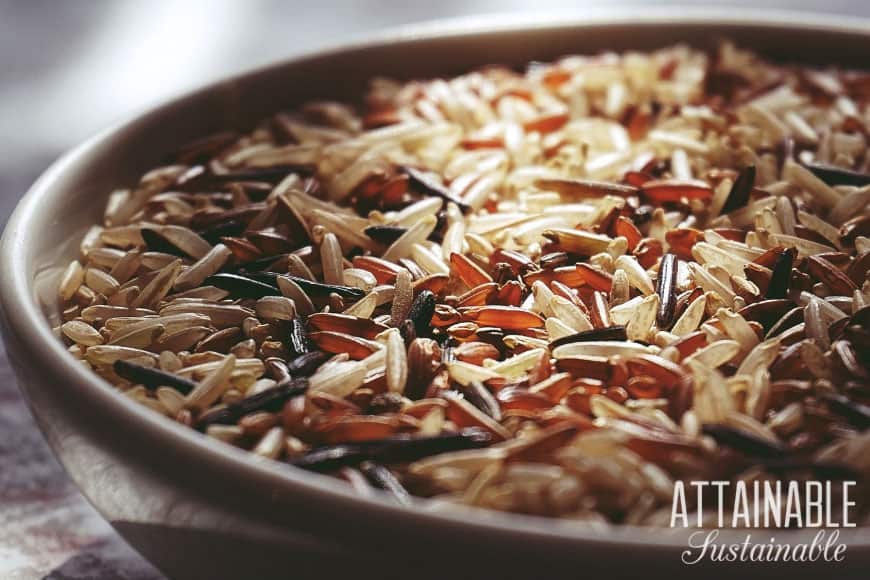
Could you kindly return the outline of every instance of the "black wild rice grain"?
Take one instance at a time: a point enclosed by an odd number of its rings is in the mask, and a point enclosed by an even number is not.
[[[786,452],[785,447],[763,439],[751,433],[730,426],[719,424],[708,424],[703,426],[703,432],[713,438],[720,445],[730,447],[751,457],[768,458],[775,458],[783,456]]]
[[[477,330],[478,340],[492,345],[499,349],[502,354],[507,350],[504,341],[505,333],[502,328],[492,327],[482,327]]]
[[[301,456],[290,458],[287,462],[294,466],[312,471],[323,472],[330,472],[345,466],[357,465],[367,457],[366,453],[357,445],[349,444],[334,445],[334,446],[315,448]]]
[[[632,218],[633,223],[637,226],[640,226],[649,222],[652,218],[655,208],[652,206],[647,204],[643,204],[636,209]]]
[[[277,254],[263,257],[252,261],[243,263],[238,265],[234,273],[254,278],[256,274],[262,271],[271,271],[275,266],[277,262],[281,267],[286,267],[287,261],[289,254]],[[276,285],[268,282],[263,282],[272,285]]]
[[[796,306],[792,300],[784,299],[769,299],[751,303],[737,312],[747,320],[755,321],[761,324],[766,333]]]
[[[495,265],[493,279],[497,284],[501,285],[515,278],[516,275],[510,265],[504,262],[500,262]]]
[[[411,189],[421,194],[439,197],[449,202],[455,203],[463,213],[467,213],[471,208],[460,199],[456,197],[445,187],[424,172],[408,166],[403,166],[399,169],[408,176]]]
[[[444,433],[433,436],[417,436],[401,435],[375,442],[364,442],[362,445],[373,459],[386,463],[392,463],[407,462],[430,456],[448,452],[485,447],[493,442],[492,435],[480,428],[472,427],[453,433]]]
[[[841,185],[861,187],[866,185],[870,185],[870,174],[855,171],[827,164],[819,163],[808,163],[804,165],[820,179],[830,186],[836,186]]]
[[[551,252],[540,257],[539,262],[541,269],[554,269],[563,266],[568,265],[569,261],[569,257],[567,253],[563,252]]]
[[[280,296],[281,292],[276,287],[245,276],[229,273],[218,273],[206,279],[202,284],[209,285],[228,291],[233,297],[240,298],[251,298],[258,299],[267,296]]]
[[[407,506],[411,505],[411,495],[388,468],[380,464],[369,461],[365,461],[359,467],[360,471],[373,486],[387,492],[399,503]]]
[[[754,165],[749,165],[743,168],[735,181],[719,214],[725,215],[747,205],[750,195],[755,183],[756,170]]]
[[[498,402],[486,387],[476,380],[467,385],[459,385],[458,390],[465,398],[468,402],[487,415],[497,421],[502,421],[502,413]]]
[[[427,337],[431,332],[431,323],[432,317],[435,311],[436,301],[435,295],[430,290],[422,290],[416,297],[412,303],[407,317],[413,324],[415,332],[415,337]]]
[[[851,318],[851,323],[861,326],[865,329],[870,330],[870,306],[864,306],[854,313]]]
[[[405,319],[399,327],[400,332],[403,339],[406,344],[410,344],[413,340],[417,338],[417,333],[415,325],[413,321],[409,319]]]
[[[287,362],[287,368],[289,373],[293,376],[309,376],[315,372],[318,368],[333,355],[322,351],[313,351],[298,356]]]
[[[285,328],[284,341],[285,345],[291,354],[291,356],[297,357],[309,353],[310,349],[307,330],[304,322],[298,315],[291,320],[286,321]]]
[[[675,292],[676,288],[677,268],[678,261],[675,254],[668,253],[662,257],[657,278],[656,290],[660,299],[660,303],[657,315],[657,323],[660,329],[666,329],[670,327],[674,320],[677,298]]]
[[[436,226],[427,238],[427,240],[437,244],[442,244],[447,225],[447,214],[445,209],[442,209],[436,213]]]
[[[233,404],[204,413],[197,422],[198,428],[203,429],[209,425],[216,424],[230,425],[234,424],[245,415],[258,411],[278,412],[289,399],[305,394],[308,388],[308,380],[304,378],[291,378]]]
[[[367,414],[375,415],[387,413],[395,413],[400,411],[403,406],[403,397],[400,393],[394,392],[388,392],[386,393],[379,393],[372,398],[365,410]]]
[[[794,159],[795,147],[794,139],[790,137],[787,137],[779,141],[774,149],[774,152],[777,158],[777,167],[779,174],[784,170],[786,160]]]
[[[346,465],[357,465],[364,460],[373,460],[385,463],[397,463],[408,462],[434,455],[455,451],[485,447],[493,442],[492,435],[480,428],[466,428],[457,433],[445,433],[433,436],[420,436],[400,435],[384,439],[367,441],[350,444],[342,444],[315,448],[303,455],[289,460],[292,465],[315,471],[330,471]]]
[[[773,267],[770,282],[767,289],[766,298],[771,299],[782,299],[787,298],[792,270],[796,253],[795,248],[787,248],[777,257]]]
[[[182,257],[192,257],[157,232],[149,228],[141,228],[140,234],[146,244],[148,250],[151,251],[164,253]]]
[[[396,226],[370,226],[365,228],[364,232],[368,237],[377,242],[384,245],[388,245],[393,243],[407,231],[407,228]]]
[[[264,271],[265,272],[249,273],[251,278],[271,286],[274,286],[279,275],[285,276],[293,281],[307,294],[312,297],[328,298],[330,294],[334,293],[344,299],[355,301],[365,297],[365,291],[354,287],[316,282],[299,277],[285,274],[279,274],[274,272]]]
[[[567,344],[578,342],[601,341],[628,341],[625,326],[612,326],[605,328],[588,330],[565,336],[550,342],[551,349]]]
[[[220,243],[222,237],[235,237],[241,235],[244,231],[246,227],[245,223],[239,220],[233,219],[228,220],[213,224],[207,227],[196,230],[196,233],[213,245]]]
[[[126,360],[120,359],[113,362],[113,370],[119,376],[136,384],[140,384],[148,388],[154,389],[161,386],[165,386],[173,388],[183,394],[187,394],[196,387],[196,383],[186,378],[157,368],[147,367]]]

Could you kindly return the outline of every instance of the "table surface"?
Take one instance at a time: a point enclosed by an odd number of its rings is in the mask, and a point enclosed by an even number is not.
[[[180,3],[161,0],[145,3],[129,0],[78,2],[0,0],[0,109],[0,132],[5,148],[0,160],[0,227],[32,180],[63,150],[112,121],[178,91],[237,70],[339,40],[356,33],[414,21],[478,13],[514,11],[538,12],[584,8],[593,2],[554,0],[538,0],[531,5],[519,0],[444,0],[438,3],[389,2],[377,0],[361,3],[348,0],[310,5],[264,0],[241,3],[230,0],[190,0]],[[0,344],[0,578],[8,580],[59,579],[154,580],[164,578],[121,539],[79,493],[48,449],[15,385],[15,380]],[[768,0],[764,6],[870,16],[870,3],[853,0]],[[759,5],[751,0],[732,0],[729,4]],[[140,27],[147,18],[152,35]],[[292,26],[303,19],[306,26]]]
[[[92,579],[156,580],[164,577],[128,547],[80,494],[56,460],[35,425],[32,417],[16,386],[4,352],[0,349],[0,491],[0,577],[9,580],[28,580],[45,577],[55,580],[66,579]]]

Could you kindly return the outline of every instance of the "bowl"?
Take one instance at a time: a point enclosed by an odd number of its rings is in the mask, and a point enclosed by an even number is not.
[[[130,544],[172,578],[222,578],[337,577],[503,577],[621,575],[653,567],[670,574],[699,573],[704,565],[687,567],[679,560],[691,530],[620,527],[597,528],[575,523],[479,511],[439,511],[423,500],[408,509],[379,496],[361,497],[340,481],[264,460],[180,426],[126,398],[71,357],[50,330],[57,323],[56,282],[87,228],[100,220],[106,197],[112,188],[132,181],[179,143],[229,127],[245,128],[268,114],[315,97],[350,98],[361,94],[367,78],[379,74],[401,78],[447,75],[489,63],[516,65],[572,53],[655,48],[681,41],[703,48],[724,36],[771,58],[804,63],[862,67],[870,58],[870,22],[784,13],[644,9],[644,14],[599,15],[578,19],[489,18],[437,23],[401,29],[376,38],[284,62],[219,82],[171,101],[105,131],[71,151],[49,168],[22,200],[8,224],[0,247],[2,325],[10,360],[40,428],[74,481],[99,511]],[[849,550],[837,573],[848,575],[870,562],[870,532],[856,529],[841,532]],[[801,575],[816,573],[810,564],[789,567],[754,567],[755,572]],[[808,541],[814,530],[776,531],[779,541]],[[702,572],[714,576],[729,574],[729,564],[715,562]],[[742,541],[747,534],[723,529],[720,541]]]

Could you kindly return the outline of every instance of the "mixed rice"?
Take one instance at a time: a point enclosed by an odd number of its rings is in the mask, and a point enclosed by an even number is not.
[[[435,505],[462,505],[580,520],[652,525],[667,524],[674,480],[858,479],[870,477],[870,154],[870,74],[775,65],[726,43],[711,54],[681,45],[653,52],[566,57],[550,64],[532,63],[523,73],[492,66],[454,78],[404,82],[377,78],[358,107],[320,100],[268,119],[248,133],[225,132],[188,144],[130,188],[111,192],[102,225],[92,227],[58,285],[64,324],[57,330],[72,355],[134,400],[192,429],[264,457],[343,478],[364,494],[378,487],[405,504],[412,495],[437,498]],[[859,493],[866,515],[867,487]]]

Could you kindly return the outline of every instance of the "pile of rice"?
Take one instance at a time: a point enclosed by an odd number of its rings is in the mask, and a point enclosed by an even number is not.
[[[71,354],[132,399],[183,425],[261,456],[341,477],[363,493],[382,488],[403,504],[413,495],[437,499],[428,506],[461,505],[596,522],[667,525],[675,480],[865,479],[870,476],[870,235],[869,74],[771,64],[728,43],[713,55],[681,45],[652,52],[568,57],[519,72],[494,66],[449,79],[402,82],[377,78],[360,106],[318,101],[268,119],[248,133],[225,132],[187,145],[132,187],[111,192],[102,224],[92,227],[58,285],[64,323],[56,330]],[[866,519],[868,487],[858,487],[862,513]]]

